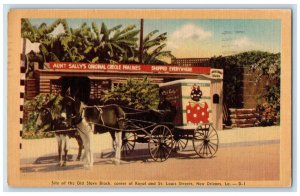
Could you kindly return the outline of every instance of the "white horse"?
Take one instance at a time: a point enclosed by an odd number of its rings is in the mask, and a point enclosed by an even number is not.
[[[125,113],[121,107],[117,105],[113,104],[109,105],[99,106],[85,106],[84,109],[84,116],[87,122],[91,123],[94,131],[94,133],[100,133],[100,134],[104,133],[109,132],[112,138],[114,146],[115,146],[115,156],[113,160],[113,161],[116,165],[120,164],[121,155],[122,143],[122,131],[124,130],[125,124]]]
[[[86,106],[80,101],[70,96],[65,96],[64,103],[66,108],[67,118],[70,120],[71,124],[75,125],[82,139],[84,147],[84,156],[83,154],[84,162],[84,166],[88,168],[93,167],[93,151],[92,153],[93,145],[93,132],[99,133],[110,132],[112,137],[115,142],[116,146],[116,150],[114,162],[116,164],[120,164],[121,155],[122,139],[122,131],[125,126],[125,113],[122,108],[117,105],[93,106]]]

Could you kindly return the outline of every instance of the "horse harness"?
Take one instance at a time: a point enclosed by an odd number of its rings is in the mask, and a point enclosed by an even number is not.
[[[98,119],[101,120],[102,125],[106,126],[105,125],[105,121],[104,123],[103,117],[102,114],[103,116],[103,109],[102,108],[106,106],[89,106],[91,107],[95,107],[99,113]],[[117,122],[119,123],[121,121],[125,120],[125,114],[124,117],[117,117]],[[84,108],[90,107],[88,106]]]

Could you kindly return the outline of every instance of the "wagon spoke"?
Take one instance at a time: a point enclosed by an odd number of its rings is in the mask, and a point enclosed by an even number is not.
[[[204,143],[202,142],[198,144],[195,144],[196,149],[197,148],[201,147]]]
[[[166,158],[166,156],[164,148],[160,148],[161,156],[160,157],[162,161],[165,156]]]
[[[166,141],[171,141],[172,140],[172,136],[170,134],[168,137],[163,140]]]
[[[208,145],[214,150],[212,151],[216,151],[216,149],[210,144],[212,143],[208,143]]]
[[[201,153],[201,150],[203,149],[204,145],[202,142],[199,146],[200,148],[198,152]],[[201,146],[201,147],[200,146]]]
[[[213,147],[212,145],[214,145],[217,149],[218,145],[217,144],[210,142],[208,142],[209,145]]]
[[[167,146],[163,146],[164,150],[166,154],[166,158],[169,156],[172,149],[171,147]]]
[[[171,148],[169,146],[163,145],[162,148],[167,151],[167,152],[171,150]]]
[[[209,144],[207,144],[207,148],[210,154],[212,154],[212,152],[210,148]]]
[[[208,143],[212,145],[213,145],[217,147],[218,147],[218,144],[217,144],[210,142]]]
[[[204,143],[203,145],[204,149],[203,147],[203,153],[204,155],[207,154],[207,147]]]
[[[165,136],[165,127],[162,127],[162,129],[160,129],[162,137],[163,136]]]
[[[205,154],[208,155],[208,148],[207,144],[204,144],[205,148]]]
[[[205,146],[204,143],[199,151],[200,154],[203,155],[205,154]]]
[[[206,155],[209,156],[207,155],[211,154],[211,152],[209,147],[206,143],[205,146],[206,144]]]
[[[200,143],[202,144],[198,146],[200,147],[199,150],[199,154],[204,154],[205,152],[205,147],[204,143]]]
[[[155,150],[154,154],[155,159],[157,156],[156,156],[159,150],[159,148],[156,148],[156,152]]]
[[[180,145],[181,149],[185,148],[185,143],[181,140],[179,140],[178,144]]]
[[[167,145],[170,149],[172,146],[173,142],[169,140],[170,141],[166,142],[166,147]]]
[[[207,136],[210,138],[216,135],[217,135],[217,133],[213,131]],[[214,133],[214,135],[210,135],[213,133]]]

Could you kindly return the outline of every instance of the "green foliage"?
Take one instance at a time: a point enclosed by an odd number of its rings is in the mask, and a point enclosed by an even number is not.
[[[136,52],[139,30],[136,30],[136,25],[130,25],[122,29],[122,25],[118,25],[110,29],[102,22],[101,29],[98,29],[96,23],[93,23],[91,29],[85,22],[78,28],[74,29],[70,29],[65,19],[58,19],[48,26],[43,23],[40,27],[32,26],[28,19],[22,19],[22,25],[21,32],[22,38],[28,39],[34,43],[40,43],[40,51],[36,53],[32,51],[31,55],[27,55],[28,65],[32,62],[39,62],[40,68],[47,62],[53,61],[60,62],[58,61],[67,62],[82,62],[105,63],[133,63],[136,58]],[[63,26],[64,32],[54,36],[52,33],[56,27],[61,24]]]
[[[25,38],[29,40],[33,43],[40,43],[39,52],[30,52],[27,56],[27,63],[30,68],[31,73],[33,66],[32,62],[39,62],[39,67],[43,67],[46,62],[54,61],[59,62],[81,62],[104,63],[109,63],[113,64],[122,63],[139,63],[138,56],[139,51],[138,46],[138,36],[141,30],[137,30],[135,25],[129,25],[126,27],[122,28],[122,25],[118,25],[109,29],[106,24],[102,23],[100,29],[94,21],[90,28],[85,22],[78,28],[73,29],[69,27],[67,21],[64,19],[58,19],[48,26],[44,23],[37,27],[32,25],[28,19],[22,19],[22,25],[21,32],[22,38]],[[143,64],[166,64],[165,59],[174,57],[170,51],[162,51],[166,47],[165,43],[167,39],[166,33],[163,33],[155,37],[153,36],[159,31],[155,30],[150,33],[144,38],[143,49]],[[65,30],[61,34],[55,35],[52,34],[55,28],[61,24]]]
[[[213,57],[210,59],[210,63],[213,68],[219,68],[224,69],[224,97],[226,102],[233,107],[240,107],[241,105],[238,96],[241,92],[242,82],[243,78],[242,77],[243,69],[246,69],[250,72],[255,76],[257,82],[259,82],[263,75],[267,75],[270,80],[276,84],[272,87],[280,87],[280,54],[274,54],[266,52],[256,51],[249,51],[251,52],[246,52],[235,55],[227,56],[225,57],[221,56],[217,57]],[[238,103],[238,106],[233,104]]]
[[[272,108],[271,110],[276,113],[271,116],[275,116],[277,120],[279,119],[280,109],[280,66],[281,62],[280,57],[280,53],[275,54],[266,52],[256,51],[250,51],[230,56],[222,57],[223,56],[216,57],[212,57],[210,60],[211,67],[224,69],[224,84],[223,88],[224,94],[224,100],[228,105],[230,107],[242,107],[242,99],[238,96],[242,93],[243,79],[243,71],[244,69],[253,75],[254,75],[256,83],[259,83],[263,77],[267,78],[266,89],[262,94],[258,95],[258,99],[257,101],[259,110],[262,114],[265,109],[261,106],[264,104],[269,106],[266,108]],[[267,124],[272,121],[268,121]]]
[[[210,64],[212,68],[217,68],[222,69],[224,70],[223,87],[224,102],[226,103],[228,107],[238,107],[236,108],[242,107],[242,101],[240,95],[242,93],[243,79],[243,74],[242,76],[243,71],[242,67],[238,64],[235,56],[228,56],[226,57],[220,56],[218,57],[214,57],[210,58]]]
[[[40,130],[37,130],[36,123],[39,114],[38,110],[44,105],[48,103],[50,102],[48,101],[53,101],[53,104],[51,104],[50,111],[51,111],[53,116],[61,115],[60,114],[61,110],[61,106],[60,101],[61,103],[62,98],[61,96],[57,96],[50,94],[38,94],[34,99],[25,101],[24,105],[25,111],[28,111],[28,117],[23,126],[23,133],[22,137],[24,138],[28,138],[32,139],[33,138],[52,137],[53,135],[54,134],[44,133],[43,130],[47,129],[49,125],[47,125]]]
[[[97,33],[97,37],[94,41],[94,49],[95,55],[92,57],[99,56],[99,63],[130,63],[130,59],[135,59],[136,54],[135,49],[137,46],[137,42],[138,38],[139,30],[135,30],[136,26],[134,25],[130,25],[122,29],[122,25],[118,25],[110,29],[108,29],[106,25],[102,23],[100,31],[97,26],[95,23],[92,24],[95,35]],[[98,37],[99,31],[100,33]]]
[[[171,51],[163,51],[163,50],[166,46],[167,37],[167,33],[163,33],[155,37],[154,36],[157,32],[158,34],[158,30],[154,30],[147,35],[146,36],[143,40],[143,58],[142,60],[144,64],[156,64],[158,65],[167,64],[166,59],[167,58],[174,58],[174,57],[171,53]]]
[[[159,103],[158,86],[153,84],[145,77],[142,81],[129,78],[126,84],[119,84],[115,87],[113,91],[109,92],[104,96],[103,101],[106,103],[112,103],[130,107],[137,109],[156,109]]]
[[[280,53],[275,54],[269,54],[262,57],[257,61],[253,63],[248,66],[248,70],[254,75],[256,79],[256,83],[260,82],[263,76],[266,76],[267,79],[265,91],[260,95],[258,97],[259,100],[262,100],[263,104],[258,104],[259,111],[262,113],[262,117],[261,121],[260,121],[262,125],[267,125],[278,124],[280,121],[280,74],[281,66],[280,68],[281,62]]]

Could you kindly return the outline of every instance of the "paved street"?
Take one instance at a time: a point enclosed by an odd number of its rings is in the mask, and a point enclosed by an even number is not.
[[[88,177],[91,180],[186,180],[279,180],[279,160],[280,140],[279,127],[260,127],[258,128],[252,128],[236,129],[219,131],[220,145],[215,157],[211,159],[202,159],[198,157],[192,149],[192,142],[190,141],[186,151],[179,153],[173,153],[171,157],[166,161],[161,163],[152,161],[147,149],[147,144],[138,144],[132,155],[123,159],[121,165],[113,165],[111,159],[111,141],[108,135],[97,135],[95,138],[95,161],[93,169],[89,170],[83,170],[81,161],[74,161],[77,151],[77,145],[75,140],[72,140],[70,156],[71,161],[63,168],[56,166],[56,143],[55,139],[28,140],[23,140],[23,148],[21,152],[21,164],[22,178],[27,179],[45,179],[54,178],[57,180],[70,179],[74,180]],[[100,147],[103,149],[103,159],[99,153]]]

